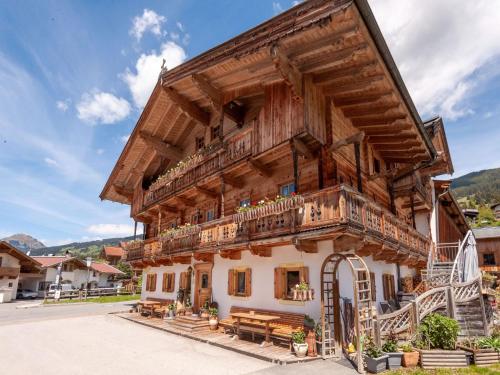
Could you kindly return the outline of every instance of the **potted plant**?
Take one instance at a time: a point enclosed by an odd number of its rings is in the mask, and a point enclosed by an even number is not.
[[[467,356],[465,351],[461,350],[456,350],[457,337],[460,330],[457,320],[436,313],[432,313],[423,319],[418,328],[417,339],[415,343],[420,352],[421,364],[423,368],[448,367],[467,367]]]
[[[293,348],[295,353],[297,357],[301,358],[306,356],[308,349],[308,345],[305,341],[305,336],[306,338],[305,332],[302,330],[298,330],[300,331],[296,331],[292,332],[292,338]]]
[[[484,337],[479,339],[474,339],[464,340],[459,347],[467,352],[472,353],[474,364],[480,366],[490,365],[495,364],[500,362],[500,335],[494,333],[494,334],[488,337]]]
[[[170,303],[168,306],[168,314],[170,319],[173,319],[174,318],[175,308],[176,310],[176,305],[174,303]]]
[[[417,367],[420,355],[419,351],[414,350],[413,346],[409,343],[408,343],[401,345],[401,350],[403,351],[402,364],[405,367]]]
[[[208,320],[209,316],[209,303],[210,302],[206,301],[203,306],[201,310],[200,318],[204,319]]]
[[[402,352],[398,351],[398,340],[397,336],[394,331],[390,331],[385,342],[382,347],[383,352],[385,352],[388,356],[388,369],[400,369],[401,365],[403,354]]]
[[[214,331],[217,330],[218,326],[218,309],[214,307],[210,307],[209,310],[209,322],[210,330]]]
[[[185,315],[187,316],[191,316],[193,313],[192,305],[190,300],[188,298],[185,302]]]
[[[365,348],[364,350],[365,354],[365,358],[367,369],[370,373],[378,373],[383,371],[387,369],[387,361],[388,357],[374,342],[372,338],[368,336],[365,340]]]
[[[497,277],[489,273],[485,272],[482,276],[482,280],[483,288],[485,289],[492,288],[495,282],[496,278]]]

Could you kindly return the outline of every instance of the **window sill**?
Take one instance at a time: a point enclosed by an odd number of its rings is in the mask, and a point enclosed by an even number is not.
[[[235,300],[246,301],[250,299],[250,297],[244,296],[238,296],[232,295],[231,297],[230,295],[231,299]]]
[[[278,300],[279,304],[285,305],[300,306],[305,306],[305,301],[295,301],[291,299],[280,299]]]

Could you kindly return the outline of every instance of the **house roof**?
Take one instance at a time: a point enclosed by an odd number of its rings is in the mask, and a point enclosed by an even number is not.
[[[443,120],[439,115],[433,118],[424,122],[425,131],[432,142],[438,154],[438,156],[432,168],[432,175],[449,174],[453,174],[454,170],[448,143],[444,126]]]
[[[451,180],[433,180],[438,200],[450,217],[455,223],[464,236],[470,228],[468,224],[464,214],[453,193],[450,188]]]
[[[124,274],[123,272],[116,268],[106,263],[92,262],[91,267],[94,270],[101,273],[112,274]]]
[[[42,265],[35,259],[25,254],[7,242],[5,241],[0,241],[0,253],[5,253],[16,258],[20,261],[21,266],[27,266],[39,269]]]
[[[83,267],[86,267],[86,263],[83,261],[75,257],[57,256],[33,256],[35,257],[31,257],[34,259],[42,265],[42,268],[47,268],[55,266],[62,262],[65,263],[70,261],[74,261],[75,262],[79,265]]]
[[[104,248],[104,252],[106,257],[122,257],[123,253],[124,255],[124,250],[120,247],[107,246],[105,247]]]
[[[485,227],[483,228],[477,228],[473,229],[473,232],[476,239],[480,239],[499,238],[500,240],[500,227]]]
[[[495,208],[500,206],[500,202],[496,203],[495,203],[490,206],[490,208],[494,210]]]
[[[365,86],[367,93],[385,92],[384,97],[389,96],[400,104],[396,118],[403,119],[394,121],[383,135],[407,142],[417,142],[412,156],[408,157],[400,152],[386,154],[387,160],[415,164],[419,161],[436,159],[436,151],[425,130],[421,119],[407,90],[375,19],[366,0],[312,0],[306,1],[170,70],[162,69],[159,79],[134,129],[101,193],[100,198],[127,204],[131,204],[135,188],[142,179],[154,177],[158,170],[164,167],[155,155],[155,149],[147,144],[155,140],[167,144],[169,149],[182,150],[182,142],[193,129],[207,124],[213,104],[201,88],[208,82],[221,94],[224,103],[253,94],[252,90],[261,90],[264,82],[282,82],[283,78],[270,55],[270,48],[275,47],[295,57],[299,72],[329,81],[324,76],[324,69],[336,61],[335,70],[328,70],[327,74],[338,78],[339,71],[345,73],[351,64],[365,63],[379,79]],[[311,48],[307,52],[299,53],[306,44]],[[347,40],[341,43],[331,42],[341,37]],[[357,78],[366,81],[374,77],[362,77],[358,74]],[[353,80],[348,74],[341,79]],[[355,113],[345,117],[355,118]],[[186,117],[186,111],[194,115]],[[361,119],[360,123],[372,120]],[[172,158],[166,157],[170,164]],[[369,131],[378,134],[374,129]]]

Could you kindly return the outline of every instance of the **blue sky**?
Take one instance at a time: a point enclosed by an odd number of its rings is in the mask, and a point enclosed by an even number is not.
[[[49,245],[89,239],[131,235],[133,228],[128,206],[100,201],[98,196],[148,97],[164,57],[170,68],[220,43],[292,6],[292,1],[129,1],[34,1],[0,2],[0,181],[0,237],[19,232],[30,234]],[[486,1],[465,2],[459,7],[456,0],[420,1],[375,0],[370,2],[409,89],[424,119],[436,114],[443,114],[457,176],[474,170],[500,166],[500,128],[498,122],[500,110],[500,35],[499,12]]]

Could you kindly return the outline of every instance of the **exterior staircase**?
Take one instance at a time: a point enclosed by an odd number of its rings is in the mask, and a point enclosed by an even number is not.
[[[173,319],[167,319],[166,321],[170,327],[183,331],[188,332],[195,332],[206,331],[210,329],[208,320],[201,318],[197,316],[178,316]]]

